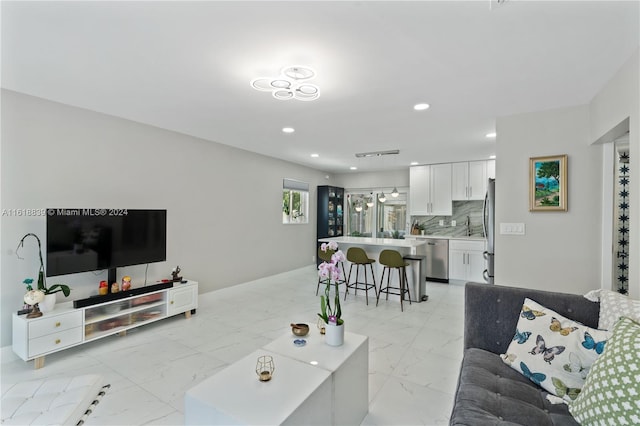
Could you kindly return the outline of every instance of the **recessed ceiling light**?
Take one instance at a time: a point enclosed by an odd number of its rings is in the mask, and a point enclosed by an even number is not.
[[[414,161],[409,164],[413,166],[415,165],[418,165],[419,163],[415,161]]]
[[[351,165],[350,170],[357,170],[357,167],[356,166],[352,166]]]
[[[311,156],[313,158],[318,158],[319,156],[320,155],[316,153],[312,153]]]
[[[486,137],[489,138],[495,138],[497,134],[494,132],[486,134]]]
[[[429,104],[425,103],[419,103],[413,106],[414,110],[418,111],[422,111],[427,109],[431,106]]]
[[[295,132],[295,129],[291,127],[284,127],[283,129],[282,127],[282,132],[287,133],[291,133]]]
[[[490,154],[489,159],[495,159],[496,157],[496,155],[491,155]]]

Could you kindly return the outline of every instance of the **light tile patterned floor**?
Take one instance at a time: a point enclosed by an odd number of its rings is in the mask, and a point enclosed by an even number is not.
[[[48,356],[43,369],[33,371],[33,362],[26,363],[21,360],[3,363],[1,374],[2,390],[9,383],[37,378],[98,373],[103,375],[111,388],[88,419],[86,425],[183,425],[183,395],[186,390],[238,359],[289,331],[291,322],[306,322],[315,325],[319,306],[319,297],[315,295],[317,277],[315,268],[311,266],[225,289],[200,295],[198,313],[189,319],[179,316],[129,331],[126,337],[113,336]],[[343,304],[343,316],[348,331],[370,336],[369,412],[362,425],[435,425],[448,424],[462,353],[463,311],[463,284],[426,283],[429,301],[405,306],[405,311],[401,313],[398,301],[381,301],[377,308],[370,298],[368,307],[363,294],[350,294]]]

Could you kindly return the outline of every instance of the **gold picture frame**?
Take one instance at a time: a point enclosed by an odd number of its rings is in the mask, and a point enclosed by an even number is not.
[[[535,212],[544,211],[567,211],[567,155],[561,155],[541,157],[530,157],[529,178],[529,211]]]

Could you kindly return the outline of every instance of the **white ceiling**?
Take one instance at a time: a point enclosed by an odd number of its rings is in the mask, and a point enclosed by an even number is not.
[[[496,117],[513,114],[588,103],[639,46],[639,1],[507,1],[500,5],[486,0],[466,2],[438,1],[332,1],[98,2],[2,2],[2,87],[24,93],[180,132],[334,173],[348,172],[351,165],[362,171],[406,167],[410,162],[429,163],[488,158],[495,150],[495,142],[484,135],[495,130]],[[314,102],[280,101],[249,87],[250,79],[277,74],[286,65],[308,65],[315,69],[322,96]],[[400,155],[357,160],[355,152],[400,149]],[[411,108],[417,102],[430,102],[431,109],[418,113]],[[295,127],[293,135],[280,132],[283,126]]]

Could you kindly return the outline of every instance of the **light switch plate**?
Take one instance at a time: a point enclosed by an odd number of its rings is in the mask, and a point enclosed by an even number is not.
[[[500,234],[505,235],[525,235],[525,223],[500,223]]]
[[[439,226],[444,226],[444,220],[439,220]]]
[[[451,226],[454,227],[456,226],[457,222],[454,220],[451,221]]]

